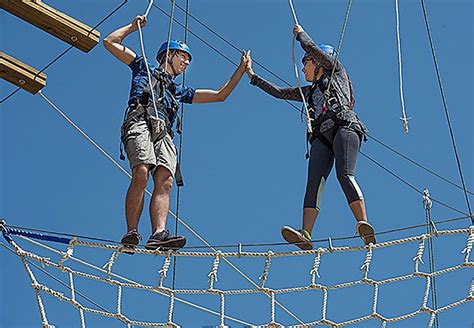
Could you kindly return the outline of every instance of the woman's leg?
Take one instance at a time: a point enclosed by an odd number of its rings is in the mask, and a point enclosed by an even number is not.
[[[311,146],[308,168],[308,177],[305,196],[304,198],[303,221],[303,229],[310,233],[312,232],[316,218],[319,213],[324,187],[334,162],[334,157],[332,151],[318,139],[316,139]]]
[[[367,218],[364,201],[362,192],[355,178],[357,160],[360,146],[360,139],[358,133],[347,127],[341,127],[336,134],[334,141],[334,153],[336,161],[336,169],[337,177],[340,183],[350,207],[357,221],[367,221]]]

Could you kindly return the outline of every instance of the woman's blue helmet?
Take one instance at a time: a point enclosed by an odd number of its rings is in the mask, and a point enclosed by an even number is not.
[[[318,47],[320,49],[325,53],[330,56],[333,56],[335,53],[335,49],[332,45],[326,44],[319,44]],[[304,57],[303,55],[302,61],[303,63],[308,60],[314,60],[312,56],[309,53],[305,53]]]
[[[171,40],[169,44],[169,50],[171,51],[175,50],[176,51],[182,51],[188,54],[190,58],[190,62],[192,59],[192,55],[189,47],[182,41],[175,40]],[[168,42],[163,42],[165,43],[162,43],[158,51],[156,56],[157,60],[159,59],[161,55],[165,53],[168,48]]]

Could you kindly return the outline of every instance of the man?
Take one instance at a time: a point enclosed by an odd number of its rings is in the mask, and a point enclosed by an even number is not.
[[[317,46],[301,26],[296,24],[293,29],[293,33],[306,53],[302,60],[305,79],[312,84],[301,88],[308,107],[313,133],[308,136],[308,140],[311,145],[309,157],[307,186],[304,201],[302,228],[298,230],[288,226],[284,226],[281,231],[284,239],[304,250],[312,249],[311,234],[317,217],[320,211],[321,198],[326,181],[335,162],[337,177],[345,195],[350,208],[357,222],[356,229],[366,245],[376,242],[372,226],[368,223],[365,205],[361,190],[356,181],[355,174],[357,159],[361,142],[367,132],[366,128],[353,111],[354,101],[351,82],[342,64],[333,58],[335,50],[332,46],[324,44]],[[298,101],[303,101],[298,87],[281,88],[265,80],[254,73],[250,54],[246,53],[246,70],[252,84],[258,87],[267,93],[277,98]]]
[[[184,42],[172,40],[169,44],[166,42],[162,44],[156,57],[160,67],[155,68],[122,43],[127,36],[146,24],[146,16],[137,16],[131,23],[113,32],[104,39],[103,43],[108,52],[132,69],[132,80],[127,112],[122,128],[122,140],[132,171],[132,179],[126,197],[125,209],[127,230],[121,241],[124,246],[134,248],[142,238],[137,230],[144,203],[144,195],[149,175],[153,177],[154,189],[150,205],[151,235],[145,246],[148,249],[179,249],[185,245],[186,239],[182,236],[172,236],[166,228],[166,223],[169,206],[170,194],[177,166],[176,148],[172,140],[173,133],[172,128],[180,103],[204,103],[225,101],[237,85],[245,71],[245,64],[243,54],[239,66],[228,81],[219,90],[197,89],[174,83],[174,79],[185,71],[192,59],[191,51]],[[150,84],[148,73],[153,76]]]

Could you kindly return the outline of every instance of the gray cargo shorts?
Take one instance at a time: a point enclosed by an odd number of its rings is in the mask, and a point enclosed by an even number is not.
[[[126,153],[132,170],[136,166],[141,164],[150,165],[152,175],[157,166],[162,166],[167,168],[174,177],[176,171],[177,161],[177,153],[176,148],[170,135],[166,131],[166,126],[165,122],[158,120],[154,122],[155,126],[155,132],[162,135],[158,137],[152,135],[146,120],[146,113],[136,115],[137,111],[140,110],[140,104],[137,108],[129,112],[125,121],[122,127],[122,140],[124,144]]]

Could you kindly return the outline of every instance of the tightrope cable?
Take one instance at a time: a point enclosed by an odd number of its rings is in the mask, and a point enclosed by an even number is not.
[[[67,237],[84,239],[120,245],[120,241],[116,241],[93,237],[73,234],[26,227],[7,224],[5,226],[11,233],[11,229],[16,230],[41,233],[60,236],[67,236]],[[193,246],[186,246],[182,248],[187,250],[192,249],[212,249],[231,248],[254,247],[285,246],[293,246],[286,242],[276,242],[274,243],[247,243],[225,244],[205,246],[191,245]],[[414,225],[375,232],[374,235],[379,236],[426,227],[432,223]],[[437,226],[448,223],[456,222],[471,219],[471,216],[466,215],[464,216],[458,217],[435,221],[431,221]],[[343,241],[355,239],[359,239],[360,237],[356,235],[336,237],[331,238],[332,241]],[[311,241],[314,243],[327,243],[327,238],[322,239],[315,239]]]
[[[462,184],[466,202],[470,216],[472,213],[469,198],[468,198],[466,186],[458,152],[456,144],[453,130],[448,109],[447,102],[441,77],[436,55],[430,27],[429,25],[427,12],[425,6],[425,1],[421,0],[421,4],[426,28],[434,64],[439,88],[442,100],[447,123],[454,153],[460,178]],[[474,225],[474,218],[472,222]]]
[[[361,155],[362,155],[369,160],[388,173],[421,195],[423,195],[423,192],[419,189],[390,170],[369,156],[364,153],[364,152],[360,151]],[[464,215],[469,215],[467,216],[472,217],[472,215],[464,212],[453,207],[433,198],[432,199],[433,201],[445,207]]]
[[[328,86],[324,94],[328,100],[330,96],[330,89],[332,85],[332,81],[335,73],[336,67],[338,63],[340,54],[340,52],[344,38],[345,32],[348,22],[351,9],[352,5],[352,0],[349,0],[347,9],[346,10],[345,16],[340,36],[338,44],[336,51],[336,54],[333,62],[333,66],[331,74],[329,81]]]
[[[368,133],[368,137],[397,155],[422,169],[431,174],[459,189],[464,190],[463,187],[445,178],[439,174],[423,165],[415,161],[387,144],[378,139],[374,136]],[[474,193],[468,190],[467,191],[470,195],[474,195]]]
[[[179,132],[178,162],[178,164],[182,169],[182,151],[183,147],[184,119],[184,113],[185,105],[183,101],[181,104],[181,110],[179,118],[179,122],[178,126]],[[186,0],[185,22],[184,37],[184,43],[187,44],[188,42],[189,4],[189,0]],[[176,216],[179,217],[181,192],[181,185],[177,186],[176,211]],[[175,289],[176,274],[177,264],[177,258],[173,256],[173,269],[172,284],[172,288]],[[175,234],[177,237],[178,233],[179,223],[177,219],[175,219]],[[182,85],[185,86],[186,82],[186,71],[183,71]],[[174,1],[172,5],[176,5]]]

